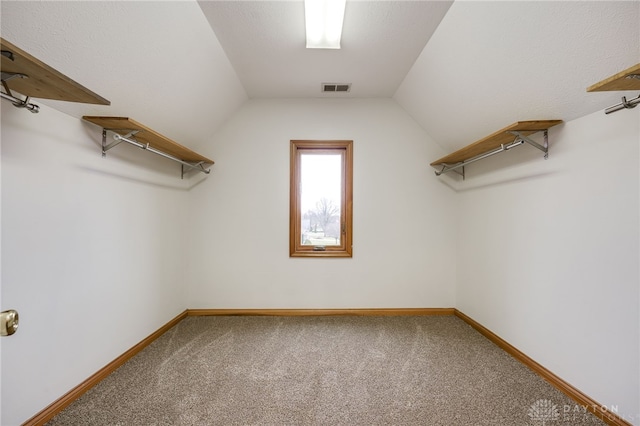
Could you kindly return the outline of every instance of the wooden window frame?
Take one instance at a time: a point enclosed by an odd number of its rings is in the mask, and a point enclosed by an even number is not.
[[[291,140],[290,163],[290,257],[317,257],[321,258],[340,257],[352,257],[353,191],[353,140]],[[300,158],[303,153],[329,153],[333,152],[342,154],[342,184],[340,225],[342,232],[339,245],[333,246],[325,246],[324,250],[319,251],[311,245],[303,245],[301,241],[302,230],[301,225],[301,213],[300,174]]]

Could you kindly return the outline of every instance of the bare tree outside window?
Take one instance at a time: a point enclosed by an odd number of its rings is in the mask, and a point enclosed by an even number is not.
[[[340,245],[340,206],[335,204],[332,200],[323,197],[317,202],[314,210],[307,211],[303,218],[303,223],[306,219],[308,225],[307,229],[310,233],[321,234],[325,244],[333,242],[334,245]],[[304,226],[303,227],[303,239],[302,244],[314,244],[310,239],[305,239]],[[332,238],[335,241],[327,241]]]

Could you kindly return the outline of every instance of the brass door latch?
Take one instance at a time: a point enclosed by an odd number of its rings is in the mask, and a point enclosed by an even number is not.
[[[17,331],[19,323],[19,316],[17,311],[13,310],[8,310],[0,313],[0,336],[8,336],[13,334]]]

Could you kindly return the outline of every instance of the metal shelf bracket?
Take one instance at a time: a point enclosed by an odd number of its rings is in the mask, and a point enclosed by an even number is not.
[[[520,140],[527,143],[532,146],[538,149],[544,153],[544,160],[548,159],[548,130],[543,130],[544,136],[544,141],[543,145],[541,145],[535,141],[517,131],[511,131],[509,132],[517,137],[516,141]]]
[[[204,168],[204,162],[199,162],[197,163],[185,163],[181,164],[181,179],[184,179],[184,177],[187,173],[187,172],[191,170],[195,170],[208,174],[210,173],[210,170]]]
[[[107,143],[107,131],[110,129],[103,129],[102,136],[102,158],[106,157],[106,152],[123,142],[122,138],[131,138],[140,131],[135,130],[121,137],[116,137],[114,134],[114,141],[108,144]],[[134,137],[133,140],[136,142]]]
[[[464,166],[470,162],[468,161],[464,162],[450,165],[446,164],[445,163],[440,171],[435,171],[436,176],[439,176],[445,173],[452,171],[461,176],[464,181],[465,179],[465,170]]]

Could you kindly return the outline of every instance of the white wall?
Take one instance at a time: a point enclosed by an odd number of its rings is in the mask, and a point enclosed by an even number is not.
[[[100,129],[42,105],[39,115],[16,109],[3,100],[1,124],[2,148],[2,308],[19,310],[21,326],[15,335],[2,338],[2,425],[16,425],[28,419],[164,324],[186,308],[186,295],[183,291],[185,207],[187,195],[177,164],[124,145],[116,147],[102,160],[100,153]]]
[[[634,424],[640,424],[639,343],[639,168],[640,112],[624,110],[608,116],[600,111],[550,130],[550,158],[544,162],[538,150],[524,146],[468,166],[466,183],[457,183],[460,206],[459,271],[457,291],[457,308],[481,323],[599,403],[618,407],[620,415]]]
[[[126,146],[119,146],[101,159],[98,128],[43,106],[39,116],[2,104],[2,309],[17,308],[22,316],[19,333],[2,341],[2,424],[20,424],[186,308],[290,308],[457,307],[602,404],[618,407],[621,415],[638,425],[639,293],[639,111],[623,111],[606,117],[601,111],[552,129],[550,159],[544,162],[539,152],[527,145],[467,167],[467,181],[434,177],[428,163],[444,154],[393,100],[251,100],[199,150],[217,160],[210,177],[181,181],[176,164]],[[354,257],[350,259],[290,259],[288,253],[289,140],[335,138],[354,139]]]
[[[427,164],[444,154],[404,111],[392,100],[311,99],[307,100],[250,100],[216,134],[205,149],[217,161],[210,181],[191,190],[192,234],[190,264],[191,279],[190,308],[366,308],[389,307],[453,307],[455,303],[455,226],[454,193],[435,179]],[[291,139],[354,139],[354,192],[353,259],[289,258],[289,151]]]

